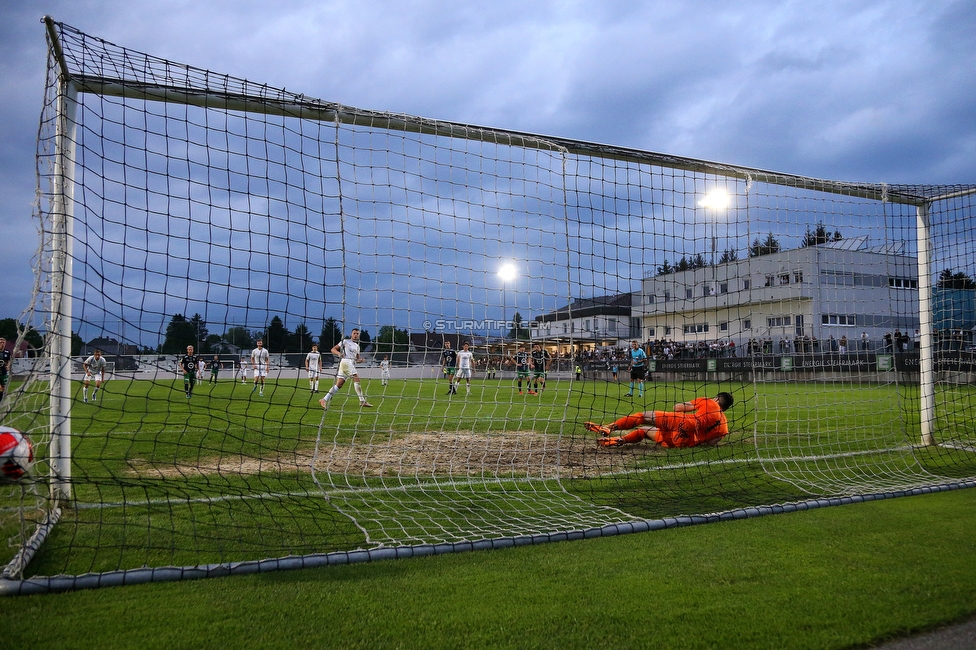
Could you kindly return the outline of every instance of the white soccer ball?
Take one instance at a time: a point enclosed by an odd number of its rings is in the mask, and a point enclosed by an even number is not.
[[[33,446],[29,438],[19,430],[9,427],[0,427],[0,482],[7,483],[17,482],[27,475],[34,462]]]

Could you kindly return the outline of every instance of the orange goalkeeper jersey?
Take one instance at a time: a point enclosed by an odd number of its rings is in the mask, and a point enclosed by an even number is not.
[[[655,412],[655,425],[658,429],[656,441],[666,447],[692,447],[728,434],[728,424],[724,413],[714,399],[700,397],[689,402],[696,408],[693,412],[671,412],[659,411]]]

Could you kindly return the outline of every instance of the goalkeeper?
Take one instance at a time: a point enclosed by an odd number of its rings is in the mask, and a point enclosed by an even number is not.
[[[663,447],[691,447],[703,444],[712,446],[717,445],[720,439],[729,433],[725,412],[734,402],[733,395],[721,391],[715,398],[700,397],[690,401],[676,404],[673,412],[659,411],[639,412],[620,418],[609,425],[602,425],[592,422],[585,422],[585,428],[600,434],[599,445],[605,448],[637,443],[648,439]],[[613,436],[613,431],[629,431],[621,436]]]

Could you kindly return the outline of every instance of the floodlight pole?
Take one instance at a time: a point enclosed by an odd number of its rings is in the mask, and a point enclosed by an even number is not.
[[[917,256],[919,303],[919,333],[920,347],[919,351],[920,377],[920,423],[921,445],[926,446],[935,445],[933,432],[935,419],[935,372],[933,320],[932,283],[931,275],[929,203],[916,205],[917,223]]]
[[[729,197],[722,188],[715,188],[697,203],[706,210],[706,234],[711,246],[711,254],[709,262],[711,269],[711,284],[709,288],[709,294],[718,297],[717,283],[716,255],[717,249],[717,224],[715,220],[720,212],[728,209],[729,203]],[[709,219],[708,210],[714,211],[714,217]],[[716,314],[718,305],[716,297]]]
[[[505,264],[498,270],[498,275],[502,282],[503,302],[503,320],[504,324],[503,333],[508,323],[507,316],[507,283],[516,278],[516,270],[512,264]],[[518,336],[518,329],[517,324],[514,327],[517,342]],[[503,357],[504,355],[504,341],[507,337],[507,332],[503,336]]]

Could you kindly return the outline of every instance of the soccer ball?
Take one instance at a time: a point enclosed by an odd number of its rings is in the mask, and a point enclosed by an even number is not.
[[[0,482],[9,483],[19,481],[27,474],[34,462],[33,445],[27,436],[16,429],[9,427],[0,427]]]

